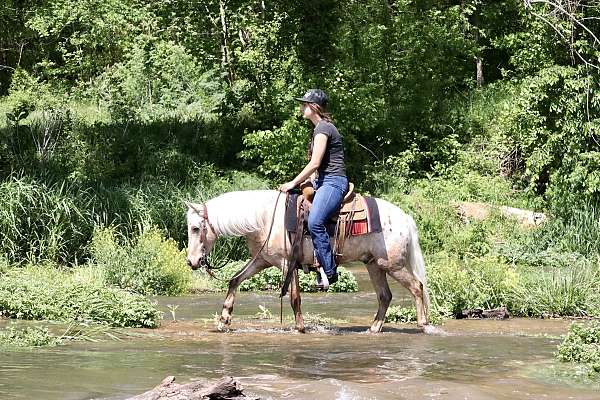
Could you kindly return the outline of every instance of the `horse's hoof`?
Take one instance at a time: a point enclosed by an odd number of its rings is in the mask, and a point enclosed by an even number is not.
[[[433,335],[447,335],[447,333],[443,330],[433,325],[428,324],[420,326],[424,334]]]
[[[224,332],[229,331],[229,324],[224,323],[220,321],[217,326],[217,330],[221,332]]]
[[[302,334],[306,333],[305,328],[306,327],[296,327],[297,332],[300,333],[304,333]]]
[[[228,329],[228,327],[231,323],[231,317],[225,317],[221,316],[217,326],[217,329],[220,331],[224,331]]]

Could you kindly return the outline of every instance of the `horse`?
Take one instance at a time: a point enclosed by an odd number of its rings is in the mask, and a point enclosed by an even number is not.
[[[244,236],[252,259],[230,280],[219,323],[219,331],[231,324],[232,313],[237,289],[244,280],[273,265],[286,271],[291,245],[284,227],[285,205],[285,193],[273,190],[249,190],[228,192],[200,204],[187,202],[187,218],[188,240],[187,263],[193,270],[204,267],[210,270],[207,257],[219,236]],[[425,265],[419,243],[417,228],[413,218],[388,201],[376,198],[381,220],[381,232],[347,237],[340,263],[362,261],[365,265],[378,299],[378,309],[369,332],[378,333],[382,331],[386,313],[392,298],[387,279],[388,275],[407,288],[414,298],[417,314],[417,325],[425,332],[433,328],[428,322],[429,297],[427,287]],[[290,302],[295,315],[295,329],[299,332],[305,331],[301,308],[298,272],[294,271],[290,286]],[[301,243],[302,264],[313,264],[313,249],[310,237],[304,237]]]

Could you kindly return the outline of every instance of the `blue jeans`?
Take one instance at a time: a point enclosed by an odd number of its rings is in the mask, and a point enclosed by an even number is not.
[[[344,176],[339,176],[327,175],[318,179],[315,185],[316,192],[312,204],[308,220],[308,226],[312,239],[317,258],[320,264],[329,278],[336,273],[336,265],[334,255],[331,248],[330,239],[325,226],[330,217],[335,214],[338,210],[348,189],[348,179]]]

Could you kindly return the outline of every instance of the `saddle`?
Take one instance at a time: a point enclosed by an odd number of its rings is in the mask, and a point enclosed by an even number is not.
[[[337,265],[343,256],[344,245],[346,237],[378,232],[382,231],[378,208],[375,198],[363,196],[354,192],[354,185],[350,182],[348,190],[338,212],[331,217],[326,226],[329,236],[334,239],[332,250],[335,256]],[[301,187],[302,193],[289,193],[286,200],[285,227],[292,246],[288,262],[291,267],[286,273],[280,296],[284,296],[291,281],[293,270],[302,268],[306,274],[312,269],[317,271],[321,268],[314,256],[313,266],[299,265],[302,258],[302,237],[309,235],[307,222],[315,191],[313,187]]]
[[[332,216],[326,225],[327,230],[329,234],[334,240],[333,250],[336,258],[336,262],[339,262],[343,254],[344,243],[347,237],[381,231],[377,206],[373,198],[363,196],[355,192],[353,183],[349,183],[349,188],[342,202],[339,211]],[[307,223],[315,191],[311,184],[300,187],[303,193],[290,201],[294,204],[288,204],[288,214],[286,218],[286,225],[288,232],[295,232],[304,236],[309,235]],[[290,208],[296,211],[294,216],[289,214],[293,212]],[[302,229],[300,229],[300,223],[302,223]],[[377,218],[371,218],[372,215]]]

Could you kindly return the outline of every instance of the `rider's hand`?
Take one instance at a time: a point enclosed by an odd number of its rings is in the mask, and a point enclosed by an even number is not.
[[[284,193],[287,192],[292,189],[296,186],[293,182],[288,182],[283,184],[279,187],[279,191],[284,192]]]

